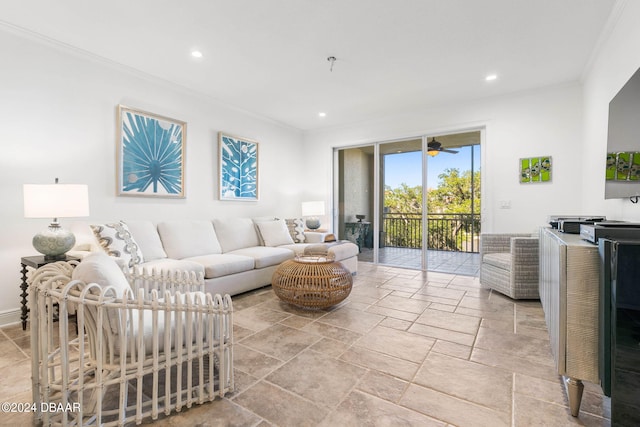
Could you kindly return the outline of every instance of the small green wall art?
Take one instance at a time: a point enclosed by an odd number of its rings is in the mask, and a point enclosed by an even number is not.
[[[219,194],[220,200],[251,201],[257,201],[259,196],[258,189],[258,142],[256,141],[219,132]]]
[[[613,152],[607,153],[606,166],[606,180],[609,181],[634,182],[640,181],[640,152]]]
[[[145,196],[152,197],[185,198],[184,180],[185,174],[185,163],[186,123],[181,121],[119,105],[118,109],[117,166],[117,195],[122,196]]]
[[[534,183],[549,182],[551,181],[552,165],[552,156],[538,156],[540,157],[522,158],[519,160],[520,166],[520,183]]]

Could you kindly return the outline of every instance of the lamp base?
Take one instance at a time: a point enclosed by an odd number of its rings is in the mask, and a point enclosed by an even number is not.
[[[319,219],[316,217],[311,217],[306,219],[306,227],[310,230],[314,230],[319,228],[321,224]]]
[[[40,253],[44,255],[46,260],[58,260],[65,259],[66,255],[65,255],[75,244],[75,236],[70,231],[63,228],[58,224],[54,222],[45,230],[37,234],[33,238],[32,243],[35,249]]]

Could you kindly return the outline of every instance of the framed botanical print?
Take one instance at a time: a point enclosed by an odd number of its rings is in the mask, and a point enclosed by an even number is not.
[[[244,138],[233,136],[219,131],[219,151],[218,155],[219,161],[219,199],[221,200],[257,201],[259,195],[258,188],[258,142]]]
[[[186,123],[181,121],[151,113],[119,105],[118,109],[117,150],[117,194],[121,196],[138,196],[180,198],[185,198],[185,161]]]

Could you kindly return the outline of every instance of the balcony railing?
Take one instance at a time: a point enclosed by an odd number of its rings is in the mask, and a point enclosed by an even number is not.
[[[479,252],[480,214],[464,213],[438,214],[427,214],[428,232],[427,237],[428,249],[463,252]],[[422,214],[404,213],[385,213],[383,217],[383,222],[381,242],[384,246],[422,249]]]

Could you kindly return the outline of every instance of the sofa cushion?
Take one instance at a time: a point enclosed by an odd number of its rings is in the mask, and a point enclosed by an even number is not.
[[[255,263],[254,258],[239,255],[229,254],[213,254],[188,258],[186,261],[194,262],[202,266],[204,270],[206,279],[225,276],[250,270],[254,268]]]
[[[174,271],[178,270],[185,271],[194,272],[198,274],[204,274],[205,272],[204,266],[197,262],[186,259],[177,260],[168,258],[162,258],[143,263],[139,266],[145,269],[150,269],[158,271]]]
[[[303,218],[292,218],[290,219],[285,219],[285,222],[288,228],[290,234],[292,238],[295,243],[304,243],[306,239],[304,232],[305,228],[305,224]]]
[[[156,227],[151,221],[146,221],[142,220],[138,221],[128,221],[126,223],[131,233],[138,245],[144,256],[144,262],[152,261],[158,259],[167,258],[167,255],[162,245],[162,243]]]
[[[213,224],[221,246],[223,254],[237,249],[251,247],[260,245],[258,234],[254,222],[249,218],[231,218],[227,219],[214,219]]]
[[[490,253],[484,255],[482,262],[489,265],[495,266],[495,267],[510,271],[511,270],[512,258],[510,253]]]
[[[100,245],[107,254],[113,257],[122,259],[126,265],[130,267],[140,263],[144,258],[143,254],[139,247],[137,242],[133,237],[128,228],[127,224],[120,220],[119,222],[93,225],[90,226]]]
[[[203,220],[191,220],[187,221],[168,221],[159,223],[157,228],[165,251],[169,258],[180,259],[201,255],[216,254],[220,254],[222,250],[215,231],[211,222]]]
[[[277,221],[260,222],[256,223],[257,226],[265,246],[274,247],[294,243],[294,241],[289,233],[289,230],[284,220],[275,220]]]
[[[280,264],[285,261],[294,257],[294,253],[290,250],[282,247],[277,248],[273,247],[259,246],[254,247],[239,249],[232,252],[232,254],[245,256],[253,258],[255,261],[255,268],[258,269]]]

